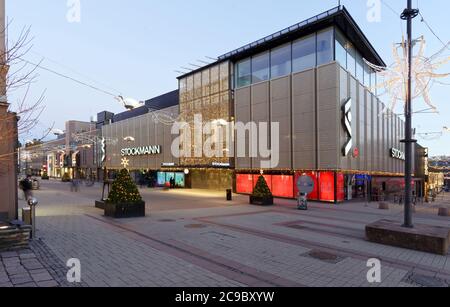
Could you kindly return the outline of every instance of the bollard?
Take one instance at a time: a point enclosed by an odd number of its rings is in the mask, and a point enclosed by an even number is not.
[[[226,192],[226,197],[227,201],[232,201],[232,191],[231,189],[227,189]]]
[[[38,200],[35,198],[29,198],[28,203],[29,207],[30,205],[31,215],[31,224],[32,228],[31,237],[32,239],[36,237],[36,215],[36,207],[38,204]]]

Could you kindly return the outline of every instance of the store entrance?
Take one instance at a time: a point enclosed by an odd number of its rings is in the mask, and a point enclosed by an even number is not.
[[[370,195],[371,187],[371,176],[365,175],[346,175],[346,182],[347,184],[345,190],[345,200],[355,200],[360,201],[369,199]]]

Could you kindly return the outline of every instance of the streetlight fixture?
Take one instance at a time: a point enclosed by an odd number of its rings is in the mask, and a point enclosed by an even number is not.
[[[133,98],[124,98],[122,95],[115,97],[127,110],[133,110],[142,106],[146,104],[145,103],[141,101],[139,101]]]
[[[407,21],[407,39],[408,61],[408,79],[406,100],[405,107],[405,139],[401,141],[405,144],[405,197],[404,220],[403,228],[413,228],[412,213],[412,167],[413,163],[412,159],[413,149],[413,144],[417,142],[417,141],[413,139],[412,132],[412,64],[413,56],[412,29],[412,19],[418,16],[420,10],[412,8],[412,0],[407,0],[407,7],[402,14],[400,18]]]

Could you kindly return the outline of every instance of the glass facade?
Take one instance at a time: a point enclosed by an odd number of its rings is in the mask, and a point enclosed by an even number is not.
[[[334,33],[333,29],[328,29],[317,33],[317,65],[321,65],[329,63],[333,61],[334,59]]]
[[[335,55],[336,61],[340,63],[341,66],[347,70],[364,85],[371,90],[376,94],[376,72],[366,64],[362,56],[356,49],[348,40],[339,29],[335,29]]]
[[[252,78],[251,59],[247,59],[238,63],[236,69],[236,85],[238,88],[250,85],[252,82]]]
[[[329,63],[335,60],[363,84],[368,88],[375,88],[375,73],[364,61],[363,57],[339,29],[329,28],[301,38],[292,42],[243,60],[237,63],[235,67],[235,87],[238,88],[280,77],[299,72]]]
[[[274,49],[270,51],[271,59],[271,78],[275,78],[287,75],[291,73],[291,44],[287,44],[280,47]]]
[[[268,51],[243,60],[237,63],[235,67],[235,87],[239,88],[267,80],[285,76],[295,72],[300,72],[320,65],[329,63],[334,60],[334,31],[332,27],[327,29],[275,48]]]
[[[267,52],[253,57],[252,60],[252,83],[257,83],[263,81],[269,80],[270,74],[270,57],[269,52]]]
[[[314,34],[298,40],[293,42],[292,49],[293,72],[298,72],[306,70],[312,68],[316,66],[316,35]]]

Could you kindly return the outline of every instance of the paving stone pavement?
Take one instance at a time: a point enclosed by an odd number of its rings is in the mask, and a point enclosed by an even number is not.
[[[113,220],[103,217],[101,212],[93,207],[93,202],[100,193],[99,188],[83,189],[79,194],[67,192],[67,186],[51,182],[43,184],[43,189],[35,194],[41,200],[38,209],[38,237],[42,239],[30,246],[34,254],[46,260],[44,267],[59,286],[72,286],[65,281],[66,261],[72,258],[80,258],[83,283],[75,286],[107,287],[128,286],[156,287],[160,286],[203,287],[279,286],[338,287],[407,287],[448,286],[450,278],[450,256],[440,256],[370,243],[364,240],[364,225],[383,218],[401,219],[402,207],[394,206],[388,211],[378,211],[375,204],[352,203],[336,206],[312,203],[308,212],[295,211],[295,203],[287,200],[277,200],[277,206],[268,209],[246,205],[247,197],[236,196],[233,202],[225,202],[223,193],[178,190],[167,192],[152,190],[141,191],[148,205],[148,217],[139,219]],[[429,223],[441,226],[450,226],[450,219],[438,217],[427,208],[418,210],[415,216],[417,223]],[[370,284],[367,280],[367,260],[375,257],[382,261],[382,283]],[[20,280],[20,274],[16,281],[25,283],[26,279]],[[8,266],[15,262],[7,261]]]
[[[4,252],[0,253],[0,287],[51,287],[68,286],[58,280],[55,275],[51,274],[52,270],[58,270],[56,265],[50,270],[46,269],[51,262],[51,254],[47,251],[43,254],[35,252],[35,249],[45,250],[45,247],[38,247],[39,243],[32,243],[33,248],[14,251]]]

